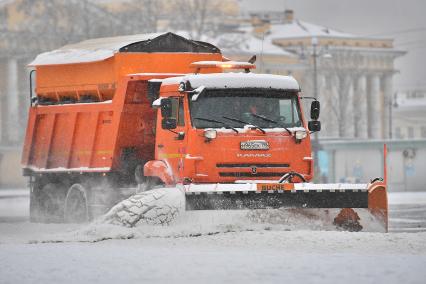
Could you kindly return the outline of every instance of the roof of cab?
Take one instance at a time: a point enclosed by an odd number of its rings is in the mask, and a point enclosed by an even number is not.
[[[187,83],[188,81],[192,88],[197,88],[201,86],[212,89],[237,88],[267,88],[299,91],[300,87],[296,79],[291,76],[287,76],[267,74],[245,73],[213,73],[211,74],[194,74],[164,79],[162,85],[180,84],[182,82]]]

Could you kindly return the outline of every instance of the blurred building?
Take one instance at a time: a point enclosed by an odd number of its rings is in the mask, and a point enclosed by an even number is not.
[[[397,71],[394,66],[395,59],[406,52],[393,48],[393,39],[360,36],[305,22],[296,18],[292,10],[281,12],[251,12],[237,31],[217,37],[216,43],[228,57],[241,60],[248,60],[253,54],[257,55],[257,72],[261,72],[294,76],[300,83],[305,96],[316,96],[322,103],[321,118],[323,128],[319,135],[319,174],[316,181],[323,182],[366,182],[375,177],[383,176],[383,144],[387,143],[389,147],[388,166],[390,191],[412,190],[422,190],[422,175],[425,169],[422,160],[426,152],[426,140],[392,141],[386,140],[391,137],[392,120],[393,115],[396,127],[400,122],[396,121],[400,117],[407,121],[406,114],[401,113],[405,107],[393,108],[393,76]],[[421,111],[415,114],[419,119],[422,115]],[[313,90],[317,81],[317,93]]]
[[[375,139],[388,138],[389,105],[393,94],[392,80],[395,73],[394,62],[396,58],[406,53],[395,49],[391,38],[380,38],[359,36],[335,30],[315,24],[305,22],[296,18],[293,10],[287,10],[283,12],[250,12],[250,17],[237,31],[219,36],[215,41],[227,56],[244,60],[254,54],[258,56],[257,67],[259,72],[288,75],[292,75],[298,79],[301,84],[305,96],[314,96],[314,81],[317,77],[317,96],[322,104],[322,112],[321,119],[324,123],[319,137],[336,138],[344,138]],[[315,77],[314,59],[316,59],[317,71]]]
[[[386,144],[388,149],[387,160],[387,177],[388,189],[390,192],[401,191],[425,191],[424,182],[424,175],[426,171],[426,165],[424,161],[426,158],[426,139],[418,139],[402,140],[398,139],[388,140],[358,140],[350,139],[346,140],[341,139],[337,140],[326,140],[320,141],[324,154],[322,158],[326,168],[321,169],[323,181],[332,183],[336,182],[367,183],[372,179],[379,177],[384,177],[384,166],[383,145]]]
[[[398,92],[396,95],[392,104],[392,117],[391,122],[393,130],[393,138],[398,139],[426,139],[426,90],[410,90],[412,91]]]

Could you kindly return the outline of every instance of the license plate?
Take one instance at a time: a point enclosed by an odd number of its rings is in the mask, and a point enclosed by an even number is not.
[[[240,145],[240,149],[243,150],[268,150],[269,148],[269,143],[263,140],[252,140],[254,141],[249,141],[241,142]]]

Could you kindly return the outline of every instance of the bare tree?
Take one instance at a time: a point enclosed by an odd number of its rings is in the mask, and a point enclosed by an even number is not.
[[[112,26],[116,20],[109,12],[87,0],[71,0],[67,1],[51,0],[25,0],[16,2],[17,8],[23,20],[17,23],[13,30],[8,30],[7,33],[9,49],[12,48],[16,53],[31,54],[56,48],[68,43],[77,41],[89,38],[109,35]]]
[[[196,39],[200,39],[205,35],[213,36],[217,34],[222,21],[225,15],[221,8],[221,1],[215,0],[175,0],[171,1],[171,9],[174,15],[170,19],[170,28],[176,31],[187,31],[190,38]]]
[[[121,10],[114,13],[114,17],[121,23],[116,27],[119,34],[125,34],[148,33],[157,32],[158,22],[161,16],[164,12],[165,2],[161,0],[134,0],[125,3],[123,8]]]

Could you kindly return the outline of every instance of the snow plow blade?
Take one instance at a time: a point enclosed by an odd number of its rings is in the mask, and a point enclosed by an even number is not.
[[[299,183],[275,183],[207,184],[193,184],[185,186],[186,210],[223,210],[256,209],[299,208],[366,208],[383,226],[387,232],[388,214],[388,208],[386,186],[382,180],[377,180],[369,184],[321,184]],[[338,218],[346,218],[347,212],[341,212]],[[350,216],[350,218],[358,218],[358,216]]]

